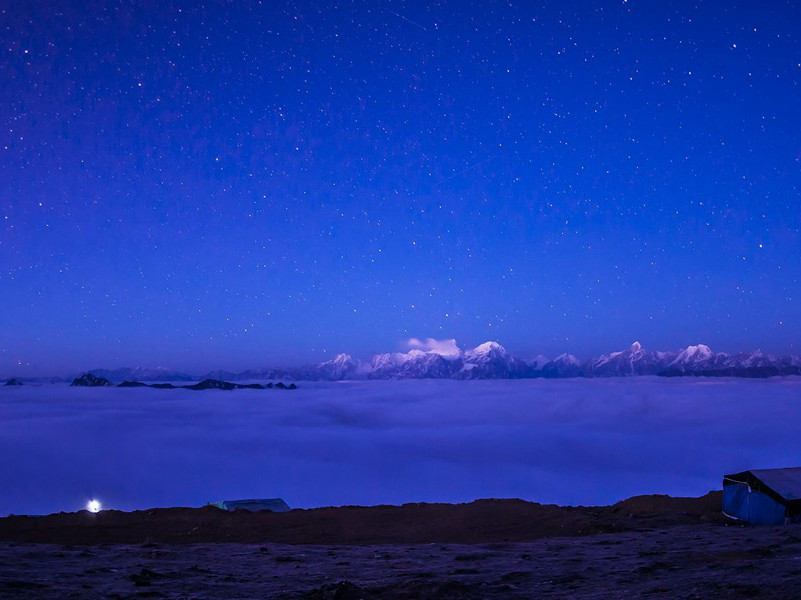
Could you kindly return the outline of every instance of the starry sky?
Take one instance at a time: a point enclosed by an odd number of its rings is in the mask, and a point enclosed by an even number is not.
[[[0,374],[57,373],[69,369],[142,365],[188,369],[256,367],[322,360],[341,350],[359,356],[400,349],[408,337],[456,338],[462,348],[495,339],[521,357],[570,351],[582,357],[624,347],[636,340],[655,350],[702,342],[724,351],[797,352],[801,317],[801,5],[788,1],[406,1],[274,2],[14,2],[0,6]]]

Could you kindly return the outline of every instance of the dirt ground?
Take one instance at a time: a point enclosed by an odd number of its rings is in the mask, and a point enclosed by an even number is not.
[[[631,597],[678,598],[792,598],[801,590],[801,526],[760,528],[729,525],[719,517],[719,493],[696,499],[673,499],[662,496],[637,497],[610,507],[566,508],[509,500],[491,500],[459,505],[406,505],[402,507],[354,507],[319,509],[278,514],[232,514],[210,509],[162,509],[129,513],[74,514],[0,518],[0,598],[259,598],[320,599],[612,598]]]
[[[565,507],[541,504],[514,499],[477,501],[461,504],[406,504],[401,506],[335,507],[291,511],[283,513],[235,511],[227,512],[213,507],[195,508],[168,508],[129,512],[109,510],[95,514],[84,511],[38,516],[11,516],[0,519],[0,541],[75,544],[121,543],[130,544],[153,542],[174,544],[193,543],[380,544],[409,543],[475,543],[528,541],[548,536],[569,536],[630,530],[645,527],[721,522],[721,492],[712,492],[699,498],[672,498],[665,496],[638,496],[608,507]]]

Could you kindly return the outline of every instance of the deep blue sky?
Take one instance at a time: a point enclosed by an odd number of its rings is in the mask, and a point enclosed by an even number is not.
[[[623,347],[636,339],[654,350],[705,342],[720,350],[798,351],[801,309],[801,7],[795,2],[555,2],[460,2],[33,2],[6,3],[0,11],[0,373],[50,373],[101,366],[142,365],[190,369],[251,367],[323,359],[342,349],[357,355],[398,349],[408,337],[455,338],[465,347],[494,338],[522,357],[568,351],[584,356]]]

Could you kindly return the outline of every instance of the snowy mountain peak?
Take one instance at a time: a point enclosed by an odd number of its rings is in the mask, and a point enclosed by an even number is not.
[[[677,356],[669,364],[670,367],[679,367],[689,365],[694,365],[711,361],[715,356],[710,347],[703,344],[689,346],[679,352]]]
[[[353,359],[351,355],[344,353],[340,353],[330,360],[319,364],[318,368],[322,373],[326,379],[335,380],[347,379],[355,373],[360,365]]]
[[[339,353],[330,361],[328,361],[328,364],[335,365],[346,365],[352,363],[353,359],[351,355],[346,353]]]
[[[642,347],[640,343],[636,341],[631,344],[630,348],[630,352],[634,353],[642,351]]]
[[[708,358],[712,355],[712,351],[710,347],[702,344],[688,346],[685,350],[687,357]]]
[[[540,354],[532,359],[526,361],[529,365],[535,369],[543,369],[541,368],[550,361],[545,355]]]
[[[485,379],[512,378],[525,376],[528,366],[522,361],[514,357],[501,345],[494,341],[489,341],[463,353],[459,360],[454,361],[454,365],[462,367],[455,374],[456,378],[469,379]]]
[[[567,353],[562,353],[551,362],[558,364],[576,366],[580,365],[579,359],[575,356],[571,354]]]
[[[507,353],[506,349],[501,345],[494,341],[488,341],[481,344],[470,351],[472,353],[478,355],[485,354],[489,354],[493,352],[497,352],[503,354]]]

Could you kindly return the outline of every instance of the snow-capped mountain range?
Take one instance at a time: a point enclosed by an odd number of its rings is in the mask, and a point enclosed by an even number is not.
[[[306,380],[396,379],[496,379],[634,376],[638,375],[767,377],[777,375],[801,375],[801,357],[766,354],[759,351],[735,354],[714,352],[707,346],[699,344],[675,351],[648,351],[637,342],[624,350],[602,355],[583,362],[571,354],[563,354],[551,359],[541,356],[528,360],[516,358],[497,342],[490,341],[468,350],[435,349],[378,354],[366,360],[359,360],[348,354],[339,354],[325,362],[291,368],[254,369],[240,372],[216,371],[194,377],[190,375],[158,369],[150,370],[138,369],[92,370],[93,374],[113,380],[134,380],[167,381],[212,378],[231,381],[277,379]]]

